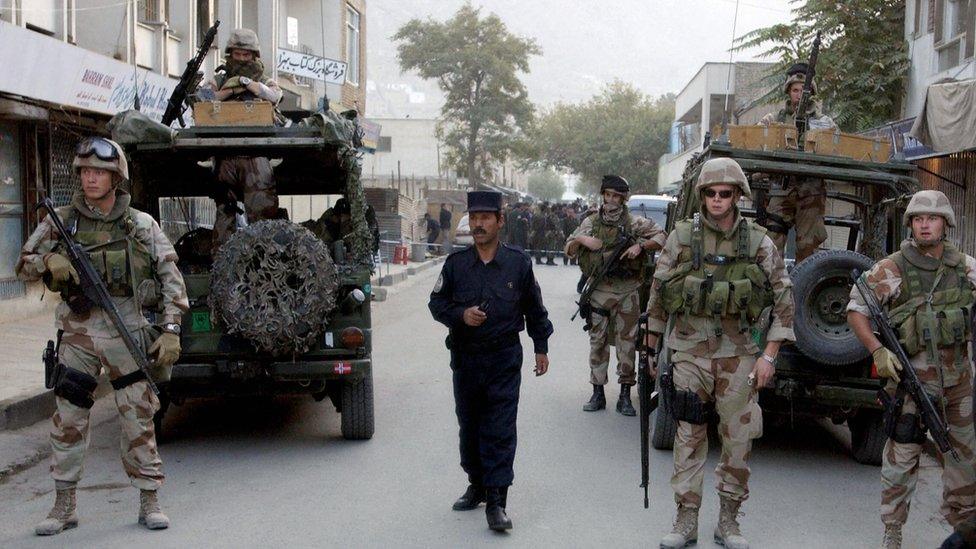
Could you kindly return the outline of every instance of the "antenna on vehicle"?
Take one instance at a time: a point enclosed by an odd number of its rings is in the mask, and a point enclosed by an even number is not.
[[[733,67],[733,51],[739,7],[739,0],[736,0],[732,30],[732,35],[730,40],[729,59],[725,94],[724,99],[724,105],[722,114],[721,135],[718,140],[727,140],[727,119],[731,79],[731,75]]]
[[[321,104],[321,108],[322,112],[327,112],[329,109],[329,102],[327,90],[326,71],[324,66],[325,62],[325,36],[324,29],[325,25],[324,10],[324,0],[320,0],[320,19],[321,51],[321,56],[323,60],[322,83],[323,81],[323,96]]]
[[[141,110],[141,106],[139,94],[139,85],[137,69],[137,66],[134,62],[133,66],[134,80],[134,93],[133,106],[134,110],[139,111]]]

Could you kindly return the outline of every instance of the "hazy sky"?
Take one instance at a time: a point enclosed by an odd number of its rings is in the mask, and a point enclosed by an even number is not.
[[[535,38],[544,53],[531,61],[531,73],[525,77],[531,99],[542,106],[558,101],[580,101],[597,93],[605,83],[617,78],[634,84],[647,93],[654,95],[679,91],[706,61],[728,61],[736,0],[473,0],[472,4],[500,16],[512,32],[522,36]],[[368,77],[379,86],[400,82],[436,95],[413,75],[400,75],[395,58],[395,46],[389,39],[399,26],[413,17],[430,17],[443,21],[464,4],[464,0],[369,0],[367,13]],[[789,0],[745,0],[740,2],[736,35],[790,19]],[[756,52],[735,53],[734,60],[753,60]],[[381,108],[381,100],[374,107]]]

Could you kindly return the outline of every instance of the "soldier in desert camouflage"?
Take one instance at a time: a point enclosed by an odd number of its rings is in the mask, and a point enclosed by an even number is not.
[[[682,548],[697,541],[698,520],[707,448],[707,411],[713,407],[718,416],[722,451],[717,470],[721,506],[715,541],[731,549],[748,548],[737,521],[740,504],[748,498],[749,456],[753,439],[762,435],[762,414],[758,402],[758,392],[773,376],[775,359],[782,341],[794,341],[791,283],[780,254],[764,229],[742,217],[736,205],[738,198],[751,192],[740,166],[730,158],[712,159],[703,164],[695,190],[701,198],[702,208],[694,219],[679,221],[670,234],[658,260],[648,306],[648,346],[653,350],[672,316],[667,345],[672,353],[674,396],[667,405],[678,424],[674,444],[674,472],[671,482],[677,505],[677,515],[672,532],[662,539],[661,548]],[[766,345],[761,355],[751,330],[766,307],[771,307],[771,323],[765,335]]]
[[[597,285],[590,300],[592,311],[590,334],[590,381],[593,391],[589,401],[583,406],[584,411],[598,411],[606,408],[605,386],[608,382],[608,372],[610,357],[610,324],[614,322],[618,380],[621,388],[616,410],[627,417],[636,415],[630,396],[630,389],[636,382],[636,338],[640,314],[639,293],[642,271],[648,253],[660,249],[665,240],[665,232],[651,220],[629,214],[626,204],[630,191],[629,183],[623,178],[615,175],[608,175],[603,178],[601,192],[604,202],[597,213],[586,218],[568,238],[564,251],[571,258],[578,258],[584,276],[589,277],[601,269],[616,241],[626,235],[634,242],[626,249],[614,270]]]
[[[55,387],[56,405],[51,432],[52,459],[51,471],[56,487],[56,501],[48,517],[34,528],[37,535],[50,535],[77,526],[76,487],[82,476],[84,458],[89,439],[89,421],[97,375],[104,370],[112,383],[122,431],[122,464],[133,486],[141,490],[138,522],[150,529],[167,529],[170,520],[161,512],[156,494],[164,479],[152,421],[160,403],[103,309],[84,304],[77,272],[61,250],[54,226],[49,217],[42,220],[24,245],[16,270],[21,280],[42,280],[53,291],[60,292],[63,300],[56,310],[60,361],[66,368]],[[180,321],[189,306],[184,281],[176,265],[177,257],[173,247],[152,216],[130,207],[130,195],[118,186],[129,175],[124,153],[116,142],[94,137],[79,144],[73,166],[81,177],[81,188],[74,195],[70,204],[57,211],[76,241],[88,251],[128,329],[155,360],[155,381],[167,381],[169,370],[180,354]],[[159,313],[155,327],[148,322],[145,312]]]
[[[959,528],[976,516],[976,437],[973,424],[973,399],[972,368],[967,348],[971,335],[970,319],[976,286],[976,259],[960,251],[945,239],[947,229],[956,225],[954,212],[947,197],[939,191],[924,190],[913,195],[902,220],[913,234],[902,243],[899,251],[881,260],[863,276],[880,304],[885,307],[902,345],[927,393],[932,397],[948,428],[950,441],[962,460],[938,454],[944,468],[942,513],[953,527]],[[901,408],[888,411],[893,419],[882,457],[882,483],[881,516],[885,529],[882,545],[885,549],[901,547],[902,527],[906,521],[917,480],[920,454],[927,436],[914,401],[899,384],[901,365],[892,351],[884,347],[872,331],[864,298],[853,288],[848,309],[848,320],[860,340],[871,353],[879,375],[889,379],[886,389],[895,400],[904,400]]]

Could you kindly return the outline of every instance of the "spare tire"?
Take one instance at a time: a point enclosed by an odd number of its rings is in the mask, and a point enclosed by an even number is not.
[[[827,250],[816,253],[795,266],[791,274],[795,307],[794,322],[796,345],[805,356],[816,362],[832,366],[844,366],[856,363],[866,358],[869,354],[847,323],[846,310],[853,282],[851,275],[852,268],[861,271],[869,270],[875,262],[865,255],[847,250]]]
[[[239,335],[251,341],[257,349],[277,356],[305,353],[324,330],[328,314],[336,307],[337,271],[326,244],[305,228],[285,220],[269,220],[258,222],[234,233],[217,251],[213,264],[210,301],[213,316],[221,321],[227,333]]]

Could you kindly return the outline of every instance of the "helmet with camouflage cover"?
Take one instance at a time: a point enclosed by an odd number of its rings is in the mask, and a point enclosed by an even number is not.
[[[72,166],[75,173],[80,173],[81,168],[86,167],[104,169],[116,173],[123,179],[129,179],[127,160],[124,151],[120,145],[114,141],[101,137],[90,137],[81,141],[77,147]]]
[[[796,83],[805,83],[806,77],[807,63],[795,63],[787,72],[787,78],[784,85],[783,92],[785,95],[789,95],[789,91],[792,85]],[[816,81],[814,81],[811,90],[811,95],[816,95],[817,90]]]
[[[738,163],[730,158],[714,158],[705,162],[701,167],[695,190],[696,193],[700,193],[704,189],[710,186],[721,184],[727,184],[737,186],[740,190],[743,196],[751,196],[751,191],[746,177]]]
[[[241,28],[232,31],[225,47],[225,54],[230,54],[232,49],[240,49],[254,52],[255,58],[260,57],[260,47],[256,33],[252,29]]]
[[[940,191],[934,190],[923,190],[917,192],[913,195],[903,216],[903,222],[906,227],[911,227],[911,218],[916,215],[925,214],[938,215],[943,217],[949,227],[956,227],[955,215],[950,202],[946,195]]]

